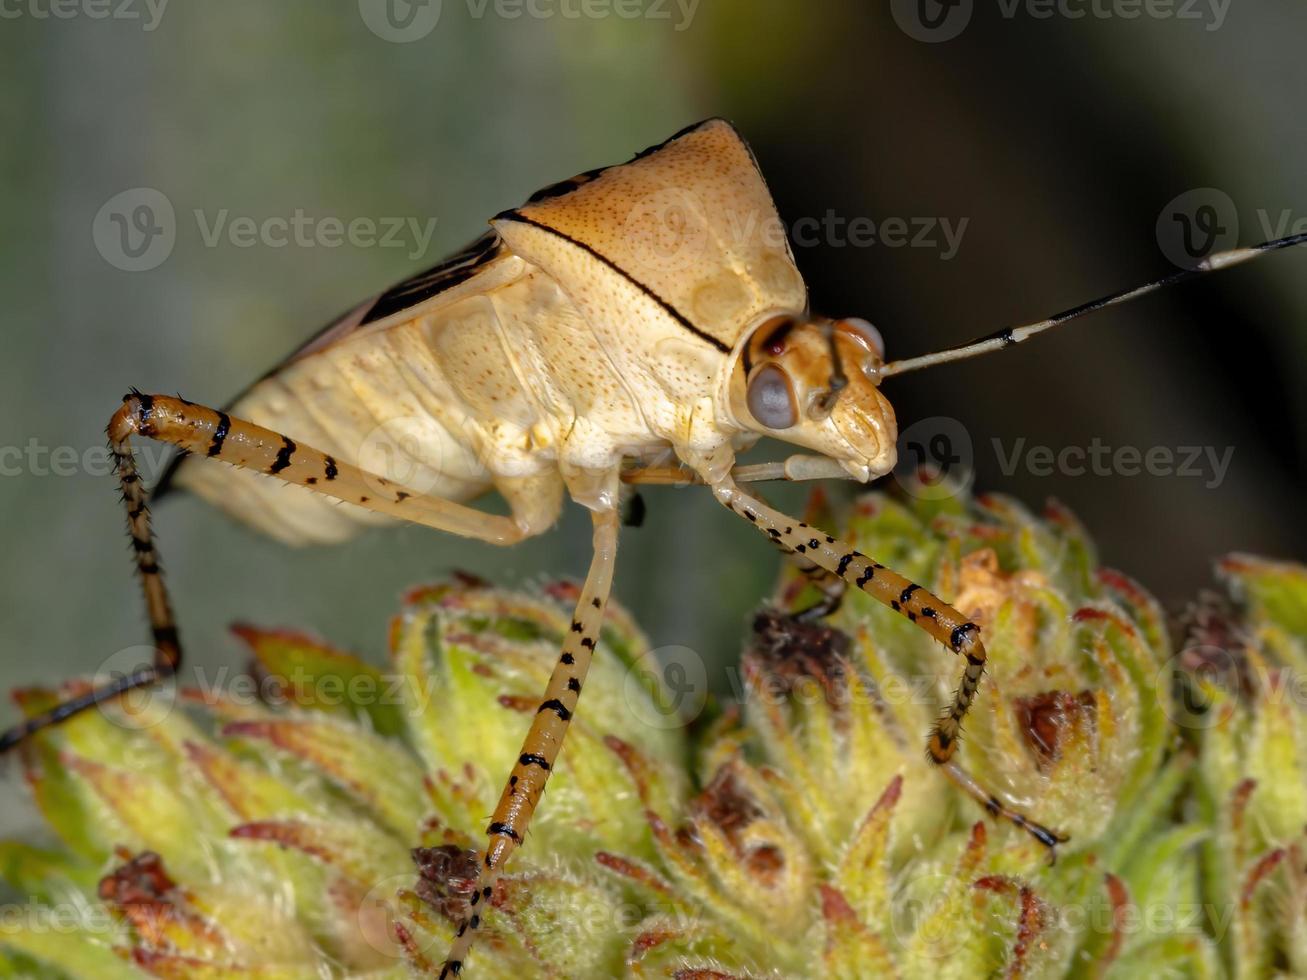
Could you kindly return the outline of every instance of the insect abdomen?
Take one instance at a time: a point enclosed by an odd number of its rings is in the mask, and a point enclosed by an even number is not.
[[[656,442],[591,329],[554,283],[535,270],[514,281],[422,316],[343,341],[289,363],[259,383],[228,410],[417,491],[461,502],[490,489],[496,477],[523,477],[557,467],[560,457],[582,467],[611,465],[623,449]],[[187,461],[176,480],[246,523],[289,543],[327,543],[345,539],[363,526],[390,523],[389,519],[250,472]]]

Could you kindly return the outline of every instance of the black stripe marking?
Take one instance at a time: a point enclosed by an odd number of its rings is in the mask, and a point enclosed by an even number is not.
[[[569,652],[564,652],[560,658],[560,662],[567,665],[571,665],[575,663],[575,659],[573,654]]]
[[[287,468],[291,465],[291,458],[296,449],[296,444],[290,438],[283,436],[283,444],[277,455],[275,460],[268,470],[269,474],[275,474],[279,473]]]
[[[527,217],[516,210],[508,210],[496,215],[493,220],[514,221],[528,225],[550,234],[582,250],[617,273],[655,302],[682,327],[722,353],[729,353],[731,348],[716,338],[697,327],[675,307],[610,259],[589,245],[547,225]]]
[[[956,627],[951,633],[950,642],[951,647],[954,652],[959,651],[967,635],[972,632],[978,630],[978,626],[975,623],[967,622]]]
[[[547,710],[551,710],[555,712],[561,720],[565,722],[570,720],[572,715],[570,711],[565,707],[559,699],[553,698],[542,703],[537,713],[541,713]]]
[[[526,753],[521,755],[518,761],[521,766],[535,766],[547,772],[551,769],[550,765],[546,759],[541,755],[532,753]]]
[[[362,327],[413,307],[472,278],[488,264],[506,252],[501,239],[492,231],[483,235],[464,249],[434,266],[395,285],[382,294],[368,310],[359,323]],[[323,329],[329,330],[339,319]]]
[[[612,167],[602,167],[583,172],[574,176],[547,186],[533,193],[527,200],[527,204],[535,204],[548,199],[564,196],[574,191],[595,179]]]
[[[220,454],[225,440],[230,430],[231,421],[229,415],[224,412],[218,411],[218,423],[207,451],[207,457],[214,457]]]
[[[331,481],[337,477],[338,473],[337,463],[331,455],[325,456],[325,464],[324,473],[326,480]]]
[[[899,602],[906,605],[914,592],[920,589],[920,586],[916,584],[910,584],[902,590]]]
[[[518,843],[521,843],[521,837],[510,825],[500,822],[492,822],[489,826],[487,831],[488,835],[502,836],[507,837]]]

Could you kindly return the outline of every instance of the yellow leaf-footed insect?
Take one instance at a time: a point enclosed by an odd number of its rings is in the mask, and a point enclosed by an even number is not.
[[[1211,256],[1191,269],[944,352],[886,364],[880,334],[866,321],[815,316],[763,179],[745,142],[729,123],[713,119],[688,128],[625,164],[585,173],[545,189],[491,220],[492,230],[465,251],[351,310],[221,411],[162,395],[129,394],[108,424],[157,651],[155,662],[0,735],[0,752],[76,712],[176,674],[182,653],[151,536],[147,497],[132,459],[130,439],[140,434],[188,450],[169,478],[264,532],[293,544],[338,541],[369,524],[403,520],[503,545],[540,533],[556,522],[565,493],[593,513],[593,557],[563,649],[491,822],[477,887],[441,976],[459,973],[508,856],[521,845],[578,702],[599,633],[615,563],[622,484],[695,479],[819,579],[829,597],[812,614],[829,612],[850,583],[905,615],[965,661],[955,699],[929,736],[928,755],[962,790],[1051,848],[1062,838],[978,786],[954,759],[961,722],[976,694],[987,656],[977,627],[947,603],[826,533],[772,509],[739,486],[752,480],[849,477],[866,483],[895,466],[896,421],[879,383],[891,375],[1007,347],[1074,317],[1305,240],[1305,234]],[[808,450],[779,463],[736,468],[735,456],[764,435]],[[511,516],[490,515],[464,503],[493,488],[505,497]],[[407,478],[397,481],[389,464],[398,453],[410,464]]]

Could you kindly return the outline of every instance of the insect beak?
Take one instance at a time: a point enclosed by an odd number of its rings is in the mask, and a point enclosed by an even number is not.
[[[840,464],[845,471],[855,480],[861,483],[866,483],[870,481],[871,477],[871,469],[870,465],[851,460],[842,460]]]

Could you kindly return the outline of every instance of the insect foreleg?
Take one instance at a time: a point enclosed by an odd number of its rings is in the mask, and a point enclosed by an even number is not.
[[[825,457],[812,455],[794,455],[784,460],[739,466],[732,469],[730,478],[737,483],[780,481],[794,482],[831,479],[850,479],[849,474],[836,462]],[[622,475],[622,481],[631,484],[667,484],[678,485],[701,484],[705,482],[688,468],[677,465],[655,465],[626,471]]]
[[[528,826],[560,751],[598,641],[604,610],[610,591],[617,546],[619,515],[613,511],[593,511],[593,557],[561,654],[487,830],[489,840],[468,915],[461,924],[440,974],[441,979],[459,974],[493,895],[494,885],[510,856],[524,841]]]
[[[974,699],[985,667],[986,654],[977,625],[930,592],[850,547],[847,543],[781,513],[743,491],[728,478],[711,487],[719,502],[751,523],[778,546],[796,554],[858,588],[905,616],[966,661],[950,710],[938,720],[928,739],[928,756],[945,770],[945,774],[994,813],[1009,818],[1050,848],[1061,839],[1059,835],[1009,810],[982,789],[951,761],[957,748],[963,720]]]

